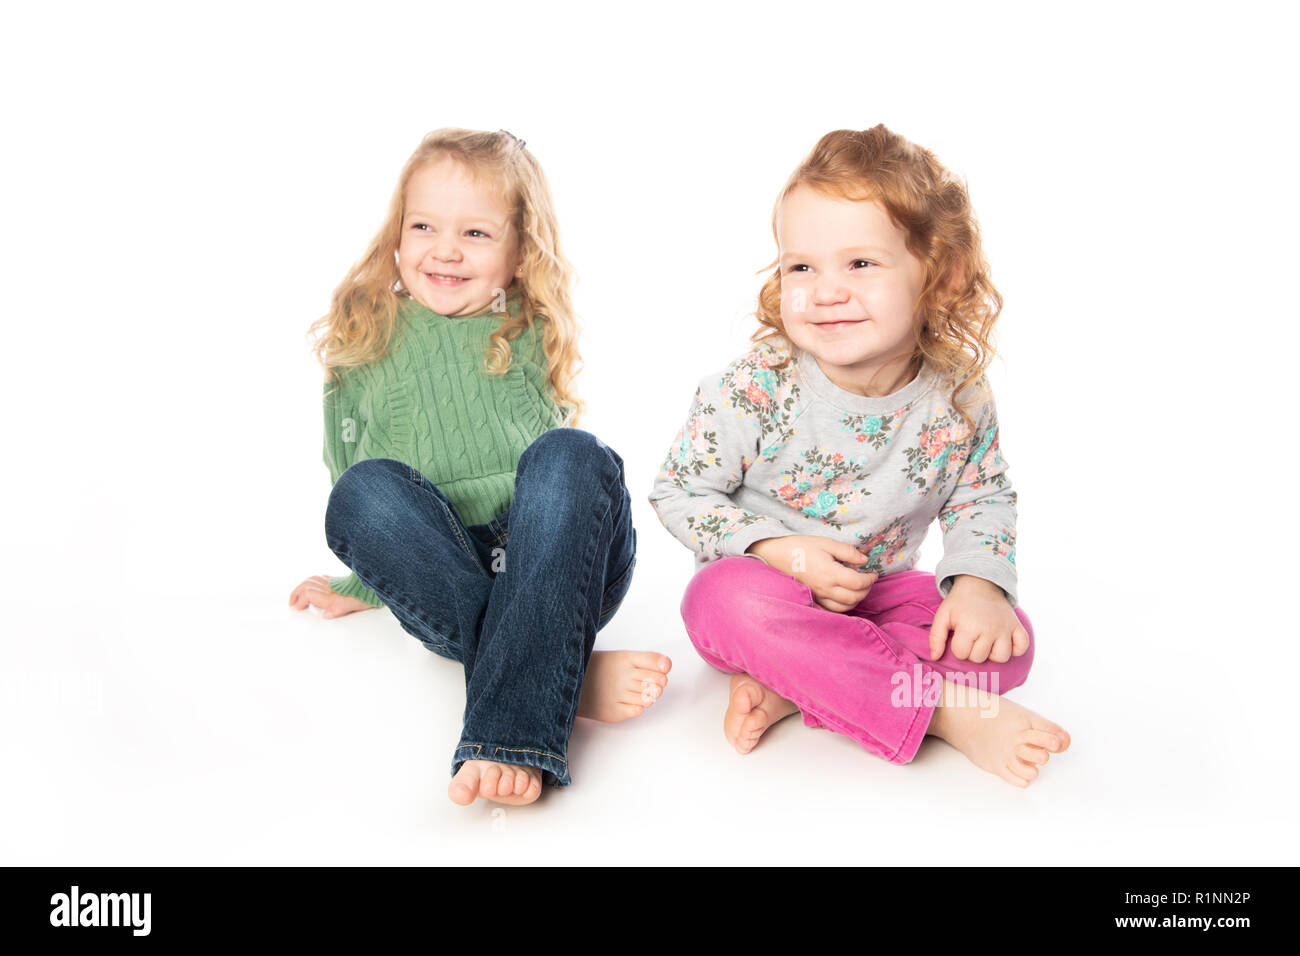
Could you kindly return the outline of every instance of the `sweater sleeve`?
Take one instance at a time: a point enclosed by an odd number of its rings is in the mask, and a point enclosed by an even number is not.
[[[976,423],[970,453],[957,484],[939,514],[943,535],[944,556],[936,569],[935,575],[940,593],[946,598],[957,575],[967,574],[987,580],[999,586],[1013,607],[1018,605],[1015,556],[1017,497],[1007,474],[1008,464],[1001,453],[999,428],[994,400],[985,377],[981,376],[975,387],[982,390],[985,400],[974,415]]]
[[[351,376],[345,371],[338,382],[327,382],[324,388],[324,460],[329,470],[332,487],[343,473],[356,459],[356,450],[365,425]],[[355,573],[329,578],[329,587],[336,593],[359,599],[373,607],[385,606],[376,594],[362,583]]]
[[[657,476],[649,500],[664,527],[689,548],[708,559],[744,554],[749,545],[760,539],[796,534],[777,520],[736,506],[730,494],[743,484],[743,476],[758,455],[762,436],[762,422],[751,408],[726,401],[729,374],[705,376],[698,385],[686,422],[676,435]]]

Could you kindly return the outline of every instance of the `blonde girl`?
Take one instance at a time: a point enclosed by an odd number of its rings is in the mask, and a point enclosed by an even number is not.
[[[327,618],[386,605],[405,629],[432,651],[464,665],[466,701],[461,738],[453,755],[449,799],[465,805],[480,797],[507,804],[530,804],[549,784],[570,784],[567,744],[577,716],[615,722],[639,714],[663,692],[671,663],[664,655],[628,651],[592,653],[596,634],[612,618],[631,584],[636,542],[620,455],[593,434],[575,427],[584,407],[572,390],[581,363],[570,293],[573,271],[561,252],[555,213],[543,170],[524,142],[511,134],[448,128],[427,135],[402,169],[383,227],[334,293],[330,312],[312,326],[326,375],[324,456],[333,484],[325,519],[326,541],[351,574],[307,578],[289,597],[293,608],[319,607]]]

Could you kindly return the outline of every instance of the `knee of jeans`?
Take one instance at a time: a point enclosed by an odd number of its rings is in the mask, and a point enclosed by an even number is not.
[[[356,515],[379,499],[375,492],[377,484],[403,478],[410,473],[409,467],[393,459],[373,458],[356,462],[344,471],[331,489],[327,505],[325,522],[327,537],[336,540]]]
[[[765,594],[783,589],[784,582],[777,580],[777,574],[796,589],[803,588],[794,579],[766,566],[755,558],[740,556],[728,556],[714,561],[697,570],[688,583],[681,602],[680,612],[687,627],[698,626],[708,620],[735,621],[753,619],[761,612],[760,604]]]
[[[622,460],[613,449],[592,433],[582,429],[571,427],[558,427],[546,431],[531,443],[520,458],[520,467],[535,465],[540,460],[556,459],[573,463],[583,472],[588,471],[591,462],[610,462],[621,472]]]

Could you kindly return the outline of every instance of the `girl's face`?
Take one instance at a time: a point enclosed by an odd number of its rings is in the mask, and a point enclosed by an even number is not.
[[[510,221],[510,210],[483,185],[476,184],[458,162],[445,158],[419,168],[410,178],[404,198],[404,213],[398,255],[399,277],[412,298],[434,312],[451,317],[472,315],[489,307],[499,291],[507,288],[514,277],[523,275],[518,236]]]
[[[909,383],[901,380],[910,366],[914,314],[925,279],[925,266],[905,248],[905,234],[892,223],[884,208],[874,201],[851,201],[829,197],[801,184],[792,191],[779,208],[777,226],[781,275],[781,318],[791,342],[813,355],[828,378],[845,390],[868,395],[865,386],[875,378],[870,394],[887,395]]]

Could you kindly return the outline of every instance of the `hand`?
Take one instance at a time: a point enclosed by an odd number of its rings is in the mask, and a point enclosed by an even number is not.
[[[810,588],[817,603],[825,609],[841,613],[858,606],[879,576],[874,572],[863,572],[841,565],[839,561],[861,564],[870,560],[853,546],[828,537],[794,535],[760,539],[746,549]]]
[[[340,617],[353,612],[372,609],[372,605],[353,597],[338,594],[330,588],[328,575],[316,575],[306,580],[293,590],[289,600],[290,606],[296,610],[305,610],[309,605],[322,609],[322,617],[328,619]]]
[[[942,655],[951,630],[953,634],[951,646],[954,657],[980,663],[989,660],[1000,663],[1025,653],[1029,645],[1029,636],[1001,588],[989,581],[968,575],[958,575],[936,613],[930,635],[930,660],[938,660]]]

